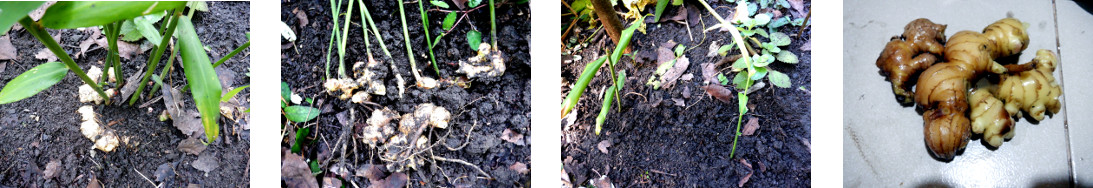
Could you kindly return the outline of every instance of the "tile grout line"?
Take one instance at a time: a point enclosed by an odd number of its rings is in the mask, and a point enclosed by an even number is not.
[[[1071,186],[1077,185],[1077,180],[1076,176],[1075,165],[1073,158],[1071,143],[1071,136],[1069,130],[1068,111],[1066,110],[1067,106],[1065,103],[1067,103],[1065,91],[1063,97],[1063,113],[1064,123],[1063,123],[1066,141],[1066,146],[1069,171],[1070,177],[1069,175]],[[1062,57],[1061,47],[1058,24],[1058,15],[1057,2],[1056,0],[1052,0],[1052,4],[1056,39],[1056,50],[1058,54],[1059,61],[1061,61]],[[1060,78],[1064,78],[1065,69],[1062,68],[1063,64],[1059,63],[1060,74]],[[1066,91],[1064,79],[1058,79],[1062,88]]]

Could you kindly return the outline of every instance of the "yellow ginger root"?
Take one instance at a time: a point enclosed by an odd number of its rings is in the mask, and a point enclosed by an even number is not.
[[[983,134],[983,139],[989,143],[992,147],[999,147],[1004,140],[1013,138],[1014,134],[1014,121],[1006,110],[1002,101],[996,98],[986,89],[981,88],[972,91],[969,102],[971,106],[972,132],[979,134]]]
[[[1018,53],[1027,47],[1028,37],[1024,31],[1025,27],[1019,20],[1011,18],[1005,18],[989,25],[982,33],[970,31],[961,31],[952,36],[945,45],[945,62],[931,66],[921,74],[916,86],[915,101],[923,109],[924,129],[924,138],[929,149],[933,156],[942,160],[951,160],[957,151],[963,149],[966,145],[970,136],[970,122],[966,116],[969,107],[967,98],[967,93],[972,81],[976,80],[986,73],[1001,74],[1007,72],[1006,68],[994,61],[996,58],[1008,56]]]
[[[1017,72],[1014,74],[1003,75],[1002,80],[996,92],[997,96],[1006,103],[1005,107],[1011,116],[1021,116],[1020,110],[1030,113],[1029,115],[1038,121],[1043,120],[1046,111],[1050,111],[1053,114],[1057,113],[1061,107],[1058,98],[1062,93],[1061,88],[1055,81],[1053,74],[1057,61],[1055,54],[1048,50],[1041,49],[1037,53],[1037,55],[1031,62],[1016,66],[1012,66],[1010,72]]]
[[[945,38],[944,31],[947,25],[936,24],[925,18],[919,18],[906,25],[904,32],[901,36],[894,36],[887,44],[876,62],[876,65],[892,84],[892,89],[898,102],[904,105],[908,105],[913,104],[913,93],[911,89],[918,74],[932,65],[938,60],[937,55],[942,55],[944,47],[943,45]]]

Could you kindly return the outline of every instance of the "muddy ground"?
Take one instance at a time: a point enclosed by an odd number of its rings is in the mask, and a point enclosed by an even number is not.
[[[333,25],[329,1],[286,1],[282,6],[281,20],[291,27],[299,38],[293,43],[282,40],[282,80],[299,96],[313,99],[314,104],[302,103],[321,109],[322,113],[314,120],[304,123],[286,123],[282,125],[284,138],[282,145],[286,150],[292,146],[296,129],[313,128],[299,154],[309,161],[320,161],[321,173],[314,176],[322,185],[358,185],[362,187],[374,184],[358,171],[368,165],[384,165],[375,150],[363,143],[359,137],[361,129],[353,129],[346,134],[353,142],[337,142],[346,126],[363,124],[374,108],[387,107],[401,114],[413,111],[414,106],[423,103],[432,103],[450,110],[453,116],[448,128],[427,131],[431,144],[435,144],[431,155],[460,159],[482,168],[492,179],[485,178],[472,168],[462,164],[449,162],[429,161],[420,169],[405,172],[412,187],[433,187],[472,186],[504,187],[529,186],[530,173],[509,169],[520,162],[530,168],[530,145],[508,142],[500,138],[507,129],[530,139],[530,71],[528,47],[530,24],[529,5],[498,1],[497,18],[498,43],[505,58],[507,69],[500,79],[493,81],[474,81],[469,88],[447,86],[431,89],[424,89],[412,86],[414,82],[407,59],[397,1],[365,1],[392,57],[386,56],[373,36],[371,48],[374,57],[388,67],[387,63],[394,63],[407,85],[405,96],[398,97],[395,76],[390,73],[382,79],[387,88],[387,94],[383,96],[373,95],[371,100],[379,106],[353,104],[323,92],[325,57]],[[457,60],[472,57],[477,53],[468,47],[465,37],[466,32],[475,28],[483,34],[483,42],[489,41],[490,25],[488,7],[474,11],[435,46],[434,51],[440,72],[439,76],[428,62],[426,43],[417,3],[405,4],[408,26],[417,65],[422,75],[440,80],[449,80],[464,75],[455,73]],[[359,7],[354,7],[346,53],[346,66],[351,66],[354,62],[367,60],[360,19]],[[446,14],[426,3],[432,36],[442,33],[441,22]],[[337,56],[335,47],[330,67],[331,76],[337,77]],[[451,151],[442,145],[456,147],[462,144],[469,134],[470,144],[459,150]],[[334,167],[349,169],[345,177],[331,173]],[[349,117],[344,123],[338,121],[338,116]],[[344,156],[341,149],[344,145],[347,149]]]
[[[611,82],[603,68],[590,84],[576,108],[576,121],[571,124],[563,120],[562,154],[561,159],[570,182],[575,185],[589,186],[588,180],[606,175],[617,187],[735,187],[750,173],[754,173],[743,186],[774,187],[808,187],[811,177],[810,126],[811,52],[799,49],[811,35],[807,29],[801,38],[795,36],[800,27],[788,25],[779,30],[792,36],[793,43],[786,48],[799,56],[800,64],[773,63],[770,67],[787,74],[793,80],[790,88],[777,88],[769,85],[749,95],[749,104],[754,106],[744,117],[745,124],[751,118],[758,118],[759,128],[752,136],[741,136],[733,158],[729,158],[738,114],[736,97],[728,104],[708,96],[701,86],[705,85],[700,64],[708,62],[717,62],[721,57],[706,57],[711,41],[717,41],[721,45],[730,43],[731,37],[727,32],[702,32],[717,21],[699,4],[688,1],[683,5],[692,7],[690,14],[701,13],[700,22],[689,22],[691,27],[678,23],[650,23],[646,34],[636,33],[629,46],[638,53],[632,62],[628,57],[622,58],[619,68],[628,71],[627,87],[618,93],[621,98],[621,111],[612,109],[600,135],[595,135],[593,128],[603,100],[600,94]],[[564,99],[586,64],[600,57],[607,48],[614,49],[614,43],[601,31],[597,33],[585,23],[577,26],[581,31],[564,40],[567,45],[581,42],[592,36],[586,47],[573,53],[582,57],[579,61],[572,55],[562,54],[563,93],[558,96]],[[693,80],[681,80],[673,88],[656,90],[645,84],[656,68],[656,45],[672,40],[689,47],[685,54],[690,60],[690,65],[684,74],[693,74]],[[711,5],[724,17],[734,4],[714,1]],[[676,14],[678,6],[668,6],[663,16],[672,16]],[[608,144],[607,153],[601,152],[597,146],[602,143]],[[682,100],[682,106],[676,105],[673,99]],[[564,25],[569,23],[570,17],[563,17]],[[625,8],[617,7],[618,12],[626,12]],[[728,67],[730,63],[716,68],[721,69]],[[652,13],[653,5],[645,9]],[[750,167],[740,161],[745,159]]]
[[[75,74],[69,73],[62,81],[34,96],[10,104],[0,105],[0,187],[82,187],[97,181],[105,187],[151,187],[150,180],[168,187],[249,187],[249,132],[241,124],[222,118],[220,122],[220,137],[200,155],[207,155],[220,164],[208,174],[191,166],[199,156],[181,153],[177,148],[178,143],[188,137],[173,126],[170,121],[162,122],[156,117],[164,108],[163,102],[155,102],[144,108],[110,105],[93,105],[101,122],[117,122],[111,126],[121,137],[129,139],[128,143],[123,143],[114,152],[106,153],[90,149],[93,143],[80,134],[80,117],[75,112],[82,104],[77,101],[77,86],[84,84]],[[195,12],[193,21],[200,39],[208,48],[211,61],[215,61],[247,41],[245,34],[249,29],[249,2],[209,2],[210,12]],[[35,59],[35,53],[46,47],[24,30],[14,30],[8,33],[19,54],[18,60],[0,60],[0,87],[23,72],[46,61]],[[222,80],[233,87],[249,84],[249,49],[244,51],[216,69]],[[71,55],[79,51],[79,44],[91,36],[87,31],[69,30],[49,30],[50,34],[60,36],[59,42]],[[86,54],[75,60],[84,70],[105,59],[107,51],[93,46]],[[122,59],[125,77],[135,74],[153,52],[149,50],[130,59]],[[176,61],[173,72],[167,82],[176,87],[181,87],[185,82],[180,63]],[[249,103],[249,90],[244,90],[235,97],[242,99],[245,105]],[[57,163],[53,178],[46,178],[51,161]],[[161,165],[166,166],[160,174],[162,179],[155,176]],[[194,108],[189,95],[185,93],[190,109]],[[163,67],[166,63],[168,51],[159,66]],[[160,95],[158,91],[149,98],[154,98]]]

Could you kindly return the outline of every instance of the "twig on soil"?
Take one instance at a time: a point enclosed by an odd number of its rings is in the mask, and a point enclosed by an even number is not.
[[[802,24],[802,25],[799,31],[797,36],[798,38],[802,37],[803,33],[803,32],[808,26],[808,22],[810,18],[811,12],[811,10],[809,10],[809,12],[804,21],[806,23]]]
[[[676,177],[679,175],[668,173],[661,171],[653,169],[651,169],[648,171],[655,173]]]
[[[473,132],[474,129],[477,125],[477,120],[474,120],[474,122],[472,126],[465,136],[465,141],[459,146],[455,148],[453,148],[445,144],[441,144],[443,145],[450,151],[455,151],[460,150],[469,144],[470,133]],[[447,138],[446,136],[445,139]]]
[[[483,175],[492,180],[492,176],[491,176],[484,171],[482,169],[475,165],[460,159],[453,159],[437,156],[432,156],[431,158],[435,160],[443,161],[448,162],[453,162],[462,164],[473,168]]]
[[[160,187],[160,185],[158,185],[152,181],[146,176],[142,173],[134,168],[132,170],[136,172],[143,178],[155,187]]]
[[[637,95],[643,97],[643,103],[648,101],[647,97],[639,93],[635,92],[630,92],[624,95],[628,95],[632,94]]]

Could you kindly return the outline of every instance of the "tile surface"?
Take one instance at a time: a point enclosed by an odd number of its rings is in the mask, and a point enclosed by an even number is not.
[[[1093,40],[1093,16],[1090,12],[1093,8],[1093,4],[1085,3],[1085,9],[1073,1],[1057,1],[1057,9],[1059,26],[1061,63],[1063,70],[1064,88],[1064,95],[1074,97],[1067,97],[1067,110],[1072,116],[1066,117],[1069,130],[1074,174],[1076,185],[1080,186],[1093,186],[1093,127],[1089,127],[1093,124],[1093,107],[1093,98],[1088,96],[1093,92],[1093,82],[1083,81],[1093,77],[1093,66],[1087,62],[1093,58],[1093,44],[1089,43]]]
[[[914,107],[902,107],[895,101],[890,84],[878,72],[875,62],[890,36],[901,34],[905,25],[915,18],[927,18],[936,23],[947,24],[946,37],[962,30],[980,31],[988,25],[1011,14],[1029,25],[1030,45],[1020,56],[1019,62],[1029,62],[1037,49],[1057,49],[1055,22],[1052,1],[909,1],[889,2],[857,0],[846,0],[844,4],[843,95],[844,106],[843,146],[843,186],[856,187],[936,186],[942,185],[961,187],[1026,187],[1040,185],[1069,184],[1072,174],[1067,145],[1067,133],[1064,124],[1066,110],[1033,125],[1025,117],[1017,121],[1015,137],[993,151],[980,139],[971,140],[964,152],[950,162],[937,161],[929,155],[923,139],[922,118]],[[1061,72],[1057,68],[1056,77]]]

